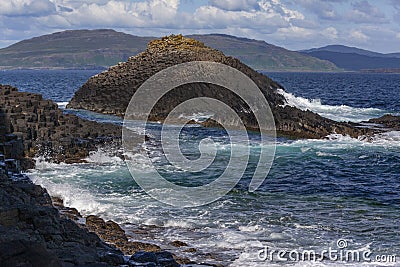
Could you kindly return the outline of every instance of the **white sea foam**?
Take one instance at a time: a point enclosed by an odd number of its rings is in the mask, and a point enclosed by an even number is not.
[[[209,114],[198,112],[200,113],[194,113],[191,115],[182,115],[178,116],[181,118],[185,118],[191,120],[193,120],[197,122],[201,122],[205,121],[213,116],[215,114]]]
[[[84,214],[98,214],[104,212],[108,207],[106,205],[98,203],[92,195],[90,191],[88,190],[81,189],[67,183],[57,183],[53,181],[51,177],[47,178],[42,176],[39,176],[34,173],[33,172],[30,176],[33,182],[42,186],[46,188],[50,195],[57,196],[62,198],[66,206],[75,208]]]
[[[102,150],[104,149],[99,149],[96,151],[90,152],[88,157],[84,159],[87,161],[87,162],[100,164],[109,163],[116,163],[124,161],[121,158],[114,155],[109,155],[111,154],[106,151]]]
[[[187,228],[191,228],[194,226],[188,222],[184,220],[168,220],[164,225],[164,227],[170,227]]]
[[[262,226],[260,225],[251,225],[249,226],[239,226],[239,230],[243,232],[257,232],[262,231],[264,230]]]
[[[400,147],[400,131],[389,131],[391,132],[386,132],[378,134],[376,134],[371,137],[361,136],[357,138],[353,138],[349,136],[345,136],[337,134],[332,134],[326,137],[331,141],[334,141],[342,143],[348,143],[361,146],[367,146],[365,147],[371,146],[394,147]]]
[[[261,247],[268,244],[272,249],[276,245],[283,248],[295,238],[291,232],[282,232],[270,225],[259,221],[252,221],[243,225],[236,215],[229,218],[227,214],[219,215],[228,206],[234,206],[235,202],[231,199],[224,200],[211,205],[201,214],[197,211],[178,211],[159,204],[139,189],[133,189],[129,194],[117,192],[100,194],[98,184],[117,185],[121,179],[117,180],[125,166],[119,158],[115,158],[100,150],[92,153],[87,159],[91,163],[85,164],[54,164],[45,162],[43,158],[37,160],[37,167],[32,176],[34,182],[42,185],[48,189],[50,194],[62,197],[66,205],[77,208],[84,215],[97,214],[106,219],[112,219],[118,222],[128,222],[137,225],[156,225],[162,228],[155,236],[155,240],[161,240],[174,241],[178,235],[180,240],[187,242],[201,251],[219,253],[230,259],[237,258],[230,266],[282,266],[278,263],[274,263],[259,261],[256,254]],[[368,140],[361,138],[357,139],[346,136],[334,134],[323,140],[300,140],[292,142],[283,142],[278,144],[278,154],[283,153],[282,149],[298,151],[300,158],[303,153],[313,153],[321,157],[339,154],[336,150],[356,149],[366,147],[400,147],[400,132],[389,132],[374,136]],[[144,159],[142,154],[130,154],[130,158],[135,162],[135,166],[142,175],[146,175],[149,161]],[[294,224],[296,232],[306,232],[315,230],[313,226]],[[337,263],[324,261],[310,266],[343,266]],[[231,144],[218,143],[218,149],[228,149]],[[345,266],[376,266],[361,263],[357,264],[346,264]],[[299,262],[289,266],[307,266],[308,262]],[[96,183],[97,179],[109,179],[110,183]],[[157,156],[153,160],[158,161]]]
[[[66,109],[66,107],[69,102],[57,102],[58,107],[61,109]]]
[[[361,136],[357,138],[353,138],[349,136],[345,136],[340,134],[332,134],[327,136],[326,139],[307,139],[297,140],[293,142],[281,142],[277,144],[279,151],[279,147],[288,147],[297,148],[303,153],[309,152],[312,149],[320,149],[317,155],[320,156],[326,156],[329,154],[322,154],[328,151],[332,151],[344,149],[355,148],[372,147],[395,148],[400,148],[400,131],[391,131],[383,133],[377,134],[370,137]],[[330,156],[334,156],[336,155],[331,153]]]
[[[322,116],[336,121],[346,121],[357,122],[366,121],[372,118],[379,117],[387,113],[383,110],[375,108],[357,108],[344,105],[337,106],[333,105],[326,105],[322,103],[320,99],[309,99],[301,97],[297,97],[294,95],[285,91],[282,89],[278,89],[278,93],[284,96],[289,106],[296,107],[302,110],[309,110],[313,112],[317,113]]]

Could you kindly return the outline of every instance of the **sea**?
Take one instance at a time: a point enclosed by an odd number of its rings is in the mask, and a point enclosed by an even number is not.
[[[300,140],[277,138],[275,158],[269,174],[259,189],[250,193],[248,187],[259,146],[257,139],[250,134],[252,155],[244,176],[233,190],[222,198],[207,205],[185,208],[170,206],[152,198],[136,184],[123,160],[103,148],[93,152],[87,159],[87,163],[75,164],[52,164],[38,157],[35,169],[28,172],[34,183],[44,186],[53,195],[62,197],[66,205],[77,209],[84,215],[94,214],[121,224],[132,240],[138,240],[157,244],[165,249],[198,262],[205,262],[230,266],[400,266],[400,132],[393,131],[374,136],[370,141],[332,134],[323,140],[306,139]],[[265,73],[286,89],[279,92],[285,96],[289,105],[311,110],[334,120],[359,122],[387,114],[400,114],[400,74],[330,73]],[[73,95],[86,80],[101,71],[90,70],[19,70],[0,72],[0,83],[16,86],[22,91],[40,93],[46,98],[54,100],[66,113],[73,113],[91,120],[121,124],[120,118],[79,110],[67,110],[66,105]],[[223,129],[204,128],[199,126],[189,126],[182,129],[180,145],[188,158],[199,156],[198,142],[206,138],[212,138],[218,149],[221,159],[214,162],[212,169],[194,173],[180,170],[161,160],[162,150],[154,148],[154,162],[162,172],[177,183],[192,185],[204,184],[217,177],[227,164],[227,156],[232,145],[248,149],[240,143],[230,143]],[[136,164],[138,172],[146,176],[146,163],[138,157]],[[148,132],[156,137],[162,126],[154,122]],[[177,240],[187,243],[188,247],[175,248],[170,243]],[[137,121],[138,132],[144,125]]]

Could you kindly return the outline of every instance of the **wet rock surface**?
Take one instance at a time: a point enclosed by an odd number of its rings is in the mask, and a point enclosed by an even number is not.
[[[377,118],[371,119],[367,122],[369,123],[380,124],[381,126],[389,128],[390,130],[394,130],[399,131],[400,129],[400,116],[388,115],[390,114]]]
[[[86,218],[86,226],[90,231],[94,232],[105,241],[114,245],[123,252],[127,255],[131,255],[139,251],[153,252],[157,252],[161,250],[159,246],[152,244],[148,243],[138,242],[129,241],[126,235],[124,230],[116,223],[112,221],[105,221],[101,218],[97,216],[91,215]]]
[[[133,255],[130,259],[131,262],[138,263],[143,263],[147,265],[148,266],[155,266],[159,265],[167,267],[178,267],[180,266],[174,259],[173,255],[169,252],[138,252]]]
[[[196,264],[186,257],[181,256],[162,249],[160,246],[147,242],[132,241],[132,237],[127,235],[125,231],[116,223],[110,220],[108,222],[97,216],[91,215],[87,217],[85,227],[90,231],[95,233],[103,240],[121,250],[126,255],[132,255],[128,262],[134,266],[143,266],[134,264],[149,264],[149,266],[178,266],[181,264]],[[148,238],[150,233],[147,229],[138,229],[135,231],[135,240]],[[173,247],[188,246],[187,244],[181,241],[174,241],[172,245]],[[187,252],[197,252],[192,250]]]
[[[52,206],[51,199],[46,190],[39,186],[28,182],[14,181],[5,176],[0,179],[0,263],[4,266],[117,266],[125,261],[122,252],[108,245],[93,233],[80,227],[68,218],[60,215],[57,209]]]
[[[11,177],[1,172],[0,177],[0,266],[7,266],[98,266],[150,266],[171,267],[194,263],[186,258],[178,257],[170,252],[164,251],[157,245],[143,242],[130,241],[122,228],[116,223],[112,221],[105,221],[97,216],[91,215],[86,217],[85,224],[80,213],[74,208],[65,207],[62,199],[55,197],[50,197],[46,190],[40,186],[32,184],[28,177],[17,180],[18,174],[13,173]],[[129,254],[130,258],[124,257]]]
[[[98,112],[123,116],[131,98],[138,88],[151,76],[164,69],[182,63],[194,61],[209,61],[221,63],[232,67],[242,72],[254,81],[268,101],[275,119],[276,127],[278,134],[297,138],[322,138],[332,133],[348,135],[355,137],[373,134],[377,130],[362,128],[357,124],[336,122],[309,111],[303,111],[293,107],[285,106],[287,100],[276,90],[283,87],[263,74],[257,72],[234,58],[225,56],[222,52],[209,48],[202,43],[193,39],[172,35],[149,43],[146,51],[130,58],[127,62],[121,63],[100,74],[93,76],[78,90],[67,107],[85,109]],[[180,85],[161,99],[152,111],[149,119],[155,121],[163,121],[172,109],[181,103],[189,99],[199,97],[208,97],[220,100],[230,106],[240,117],[248,129],[257,130],[259,126],[256,122],[253,114],[248,112],[248,106],[237,96],[228,90],[216,85],[201,83]]]

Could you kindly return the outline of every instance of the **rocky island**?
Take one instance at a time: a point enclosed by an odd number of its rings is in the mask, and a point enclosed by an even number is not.
[[[164,69],[182,63],[194,61],[210,61],[224,64],[234,68],[245,74],[253,80],[268,101],[275,119],[275,123],[278,134],[298,138],[323,138],[332,133],[347,135],[354,137],[372,134],[378,131],[353,123],[337,122],[323,117],[310,111],[303,111],[295,107],[288,106],[283,95],[279,94],[278,89],[282,89],[282,86],[264,75],[252,69],[237,59],[225,55],[221,52],[211,48],[196,40],[177,35],[173,35],[152,41],[148,45],[146,51],[132,57],[128,61],[112,67],[108,70],[92,77],[77,91],[67,107],[78,109],[84,109],[107,114],[111,114],[123,117],[130,100],[137,89],[151,76]],[[245,103],[230,91],[217,85],[202,83],[194,83],[180,86],[161,99],[152,111],[149,120],[163,121],[174,107],[188,99],[204,96],[220,100],[232,107],[242,120],[248,129],[257,129],[252,114],[248,113]]]

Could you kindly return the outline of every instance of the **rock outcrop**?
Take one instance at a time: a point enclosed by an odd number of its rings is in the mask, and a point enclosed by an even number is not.
[[[192,263],[184,258],[180,258],[169,252],[161,250],[158,246],[148,243],[128,241],[127,237],[119,225],[112,221],[105,221],[96,216],[87,216],[85,225],[75,221],[82,216],[77,211],[63,206],[60,199],[51,199],[46,190],[40,186],[32,184],[28,178],[19,180],[17,174],[12,178],[0,173],[0,266],[35,266],[46,267],[69,266],[135,266],[178,267],[182,263]],[[124,255],[132,256],[126,259]]]
[[[61,215],[53,205],[50,196],[44,188],[33,184],[27,176],[20,174],[20,170],[31,167],[29,159],[25,157],[35,151],[37,146],[58,146],[64,128],[59,126],[64,125],[75,126],[69,120],[89,126],[92,122],[87,122],[62,113],[53,102],[42,99],[40,95],[25,93],[19,93],[16,88],[8,86],[0,86],[0,229],[0,266],[118,266],[125,263],[123,253],[119,250],[108,245],[95,234],[81,227],[66,216]],[[68,132],[72,137],[69,145],[61,150],[53,150],[54,155],[69,157],[78,148],[73,139],[79,137],[83,139],[93,136],[92,134],[86,135],[80,129],[73,132]],[[85,146],[79,150],[84,152],[90,146]],[[117,134],[110,128],[108,134]]]
[[[111,68],[107,71],[94,76],[87,81],[77,92],[67,107],[123,116],[131,98],[137,89],[151,76],[164,69],[182,63],[194,61],[210,61],[225,64],[242,72],[254,81],[268,101],[275,119],[276,128],[279,134],[300,138],[322,138],[331,133],[347,134],[354,137],[374,132],[370,129],[357,128],[355,124],[334,122],[309,111],[302,111],[293,107],[285,106],[287,100],[276,90],[283,87],[266,76],[257,72],[234,58],[225,56],[222,52],[209,48],[202,43],[193,39],[186,38],[180,35],[176,36],[172,35],[149,43],[146,51],[130,58],[127,62],[121,63]],[[228,90],[216,85],[204,83],[184,84],[174,89],[162,98],[155,107],[150,115],[150,119],[162,121],[173,108],[188,99],[204,96],[220,100],[235,110],[248,129],[256,129],[259,125],[255,124],[254,115],[249,114],[247,105],[237,96]]]
[[[383,116],[378,118],[371,119],[367,122],[370,123],[378,124],[382,127],[386,127],[390,129],[388,130],[393,130],[400,131],[400,117],[387,114]]]
[[[98,236],[79,226],[71,220],[60,215],[57,209],[52,206],[50,197],[45,189],[28,181],[15,181],[3,175],[0,181],[0,260],[1,266],[107,266],[118,266],[125,263],[122,252],[104,243]]]
[[[43,99],[41,95],[32,93],[19,92],[16,88],[4,85],[0,85],[0,133],[4,133],[3,137],[0,141],[0,152],[11,158],[22,160],[26,157],[33,157],[37,155],[43,155],[55,162],[76,162],[88,156],[90,151],[95,150],[100,145],[112,142],[120,142],[121,134],[121,127],[116,125],[99,123],[82,119],[72,114],[64,114],[53,101]]]

